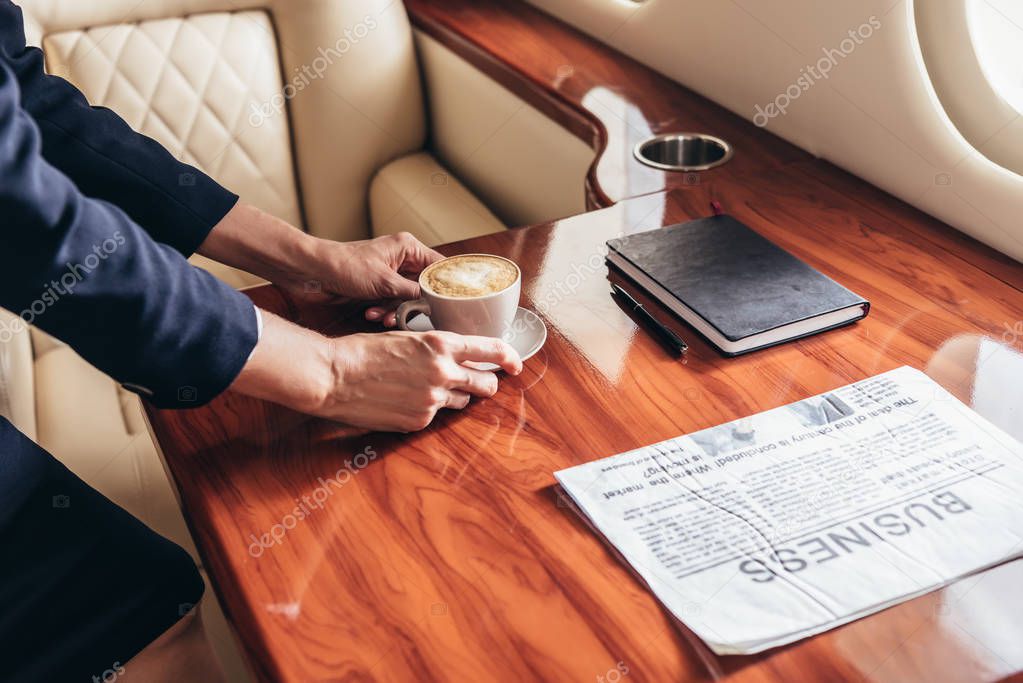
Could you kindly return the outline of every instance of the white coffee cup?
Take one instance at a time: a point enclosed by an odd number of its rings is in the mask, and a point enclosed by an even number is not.
[[[450,257],[431,265],[420,274],[419,281],[423,298],[401,304],[396,312],[397,322],[401,329],[408,330],[408,317],[417,312],[428,315],[434,328],[466,335],[475,335],[508,339],[519,304],[521,289],[521,271],[513,261],[502,257],[488,254],[468,254]],[[516,274],[514,282],[503,289],[479,295],[461,296],[444,295],[432,290],[426,279],[431,270],[447,262],[466,257],[482,257],[503,261],[514,267]]]

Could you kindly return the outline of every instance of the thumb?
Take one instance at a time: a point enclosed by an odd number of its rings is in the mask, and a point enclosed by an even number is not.
[[[410,300],[419,298],[421,294],[420,286],[417,281],[411,280],[395,272],[391,272],[388,277],[387,281],[389,290],[388,297],[406,300]]]

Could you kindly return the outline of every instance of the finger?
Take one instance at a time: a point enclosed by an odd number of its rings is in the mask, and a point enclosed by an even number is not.
[[[409,233],[404,233],[400,236],[402,252],[402,260],[398,270],[405,273],[417,274],[430,264],[444,258],[440,253],[428,247]]]
[[[445,407],[448,408],[458,410],[464,409],[470,403],[470,395],[465,392],[455,390],[451,390],[449,394]]]
[[[497,392],[498,386],[498,380],[496,374],[490,371],[483,371],[466,367],[459,366],[463,376],[452,385],[453,389],[465,391],[477,396],[486,397],[491,397]]]
[[[378,321],[389,327],[393,327],[396,323],[396,318],[395,314],[398,307],[402,302],[402,300],[388,300],[367,308],[365,312],[365,319],[372,321]]]
[[[522,371],[522,362],[517,351],[504,341],[495,338],[475,336],[464,336],[461,348],[456,345],[453,351],[453,356],[456,362],[469,361],[494,363],[510,374],[517,375]]]
[[[387,279],[389,286],[389,290],[388,294],[394,298],[404,300],[412,300],[420,297],[420,287],[417,281],[409,279],[398,273],[392,272],[387,275]]]

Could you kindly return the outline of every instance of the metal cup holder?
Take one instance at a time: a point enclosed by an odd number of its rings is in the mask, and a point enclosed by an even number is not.
[[[725,163],[733,156],[733,150],[730,144],[720,138],[700,133],[673,133],[654,136],[637,144],[634,150],[634,157],[645,165],[665,171],[700,171],[710,169]]]

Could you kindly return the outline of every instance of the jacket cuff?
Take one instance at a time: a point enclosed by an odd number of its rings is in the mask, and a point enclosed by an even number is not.
[[[181,383],[159,387],[148,387],[126,382],[120,386],[141,396],[160,409],[190,409],[204,406],[225,391],[235,380],[251,356],[261,335],[259,314],[255,306],[245,295],[230,289],[232,295],[225,300],[226,307],[217,314],[225,321],[216,334],[208,336],[200,355],[184,359],[175,369],[174,375],[181,379]]]
[[[194,182],[195,200],[187,203],[188,211],[198,218],[193,229],[182,232],[175,246],[186,258],[194,254],[212,230],[238,203],[240,196],[228,190],[202,172],[183,164],[186,171],[180,176],[186,184],[183,189],[189,189],[187,183]]]

